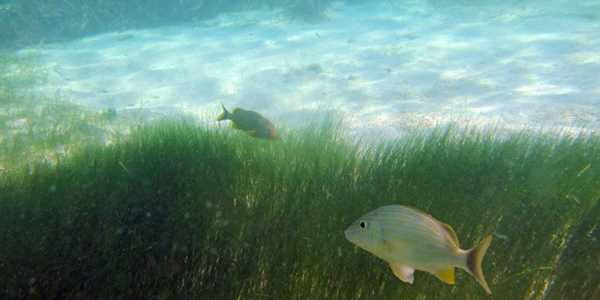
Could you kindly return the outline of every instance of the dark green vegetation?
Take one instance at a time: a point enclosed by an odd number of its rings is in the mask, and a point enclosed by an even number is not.
[[[176,1],[154,0],[104,1],[92,0],[0,0],[0,49],[11,49],[43,43],[60,42],[104,32],[115,31],[181,24],[194,24],[222,13],[236,11],[244,11],[260,8],[269,8],[282,10],[285,17],[292,21],[312,23],[326,20],[325,9],[330,5],[330,0],[184,0]]]
[[[283,130],[281,142],[266,142],[182,120],[168,120],[135,128],[132,134],[118,137],[112,145],[82,145],[60,160],[40,160],[2,174],[0,187],[0,298],[51,299],[474,299],[485,299],[486,293],[467,272],[458,269],[456,286],[447,285],[428,273],[416,272],[414,285],[402,283],[382,261],[345,240],[343,230],[359,216],[385,204],[402,204],[418,208],[454,227],[463,248],[470,248],[489,234],[497,234],[483,262],[483,271],[496,299],[563,299],[595,299],[600,297],[600,230],[598,226],[600,211],[600,138],[593,134],[572,135],[524,132],[505,134],[495,131],[449,126],[422,133],[411,134],[391,144],[357,145],[330,122],[316,123],[305,128]]]

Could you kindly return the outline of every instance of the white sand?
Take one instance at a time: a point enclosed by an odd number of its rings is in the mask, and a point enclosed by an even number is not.
[[[48,92],[58,91],[68,100],[96,109],[115,108],[120,111],[141,105],[156,113],[182,112],[214,117],[221,111],[217,101],[221,100],[229,107],[237,106],[257,111],[270,118],[278,126],[308,121],[318,112],[332,111],[345,117],[351,127],[363,132],[375,132],[394,137],[405,130],[459,118],[466,122],[494,123],[504,127],[518,126],[584,128],[596,130],[600,127],[600,2],[592,0],[523,1],[519,4],[497,4],[445,7],[434,7],[424,0],[403,1],[393,0],[394,7],[387,1],[357,5],[335,3],[328,12],[331,21],[314,25],[290,23],[276,11],[232,13],[195,25],[103,34],[64,44],[46,46],[40,51],[47,56],[51,79],[41,90]]]

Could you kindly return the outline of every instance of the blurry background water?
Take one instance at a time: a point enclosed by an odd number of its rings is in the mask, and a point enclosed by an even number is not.
[[[270,117],[302,124],[308,116],[328,110],[343,115],[348,125],[360,131],[395,137],[405,131],[461,118],[484,124],[497,123],[502,127],[535,126],[597,129],[599,122],[599,92],[594,74],[600,73],[599,5],[594,1],[459,1],[437,0],[393,1],[254,1],[145,1],[137,2],[81,1],[76,4],[69,1],[3,1],[0,47],[8,50],[25,49],[41,54],[45,61],[39,67],[47,72],[47,81],[36,88],[46,94],[60,93],[61,99],[96,109],[114,109],[118,111],[141,106],[152,113],[181,112],[204,116],[219,112],[218,100],[260,111],[270,110]]]
[[[214,17],[220,14],[230,12],[247,12],[256,9],[282,9],[285,16],[290,19],[310,23],[321,22],[327,19],[325,11],[331,2],[326,0],[308,1],[274,0],[234,0],[228,1],[222,0],[210,1],[198,0],[164,1],[160,0],[119,2],[115,1],[94,1],[42,0],[26,1],[2,0],[1,7],[2,47],[12,49],[42,43],[63,42],[96,34],[112,31],[121,31],[173,25],[194,24]]]

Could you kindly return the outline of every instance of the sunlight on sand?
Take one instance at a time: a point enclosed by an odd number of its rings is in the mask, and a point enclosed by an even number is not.
[[[385,1],[350,6],[337,1],[329,12],[330,22],[312,25],[290,23],[277,17],[279,11],[263,11],[226,14],[205,22],[183,27],[170,27],[115,33],[107,33],[60,45],[50,45],[40,50],[48,59],[49,83],[39,89],[43,92],[54,93],[58,90],[66,99],[96,109],[116,108],[118,112],[144,103],[144,109],[164,113],[166,107],[200,116],[219,113],[219,101],[258,111],[282,122],[300,123],[326,108],[346,117],[358,131],[372,132],[380,129],[390,136],[398,135],[404,130],[459,119],[490,123],[506,122],[505,127],[520,125],[597,129],[600,125],[600,93],[597,77],[600,72],[600,33],[580,11],[585,9],[585,0],[578,6],[559,0],[556,7],[534,2],[521,6],[502,5],[452,7],[448,9],[431,7],[424,1],[407,1],[402,9],[393,8]]]

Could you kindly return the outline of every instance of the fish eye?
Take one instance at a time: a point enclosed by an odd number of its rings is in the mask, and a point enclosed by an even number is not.
[[[360,221],[359,225],[361,229],[365,229],[366,227],[366,222],[364,221]]]

